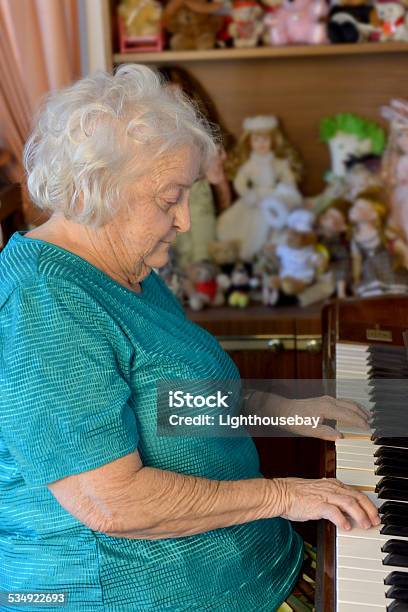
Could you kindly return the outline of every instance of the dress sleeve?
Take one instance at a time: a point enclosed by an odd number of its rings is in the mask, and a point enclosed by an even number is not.
[[[68,284],[48,282],[31,287],[16,289],[0,312],[0,435],[27,483],[31,485],[40,485],[101,466],[132,452],[137,448],[138,436],[134,412],[128,401],[131,395],[126,368],[127,358],[124,341],[117,329],[115,321],[87,293]]]

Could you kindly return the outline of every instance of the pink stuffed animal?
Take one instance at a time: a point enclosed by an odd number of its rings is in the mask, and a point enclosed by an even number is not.
[[[270,45],[276,45],[299,44],[323,44],[327,42],[326,25],[320,21],[328,14],[328,8],[325,0],[284,0],[282,7],[275,12],[268,14],[265,18],[265,25],[270,29]]]

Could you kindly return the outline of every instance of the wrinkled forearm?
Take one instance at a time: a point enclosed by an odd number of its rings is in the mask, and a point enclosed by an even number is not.
[[[124,493],[117,498],[115,508],[111,508],[111,526],[103,531],[111,536],[139,539],[156,539],[182,537],[265,518],[279,516],[283,511],[283,490],[281,481],[261,478],[233,481],[216,481],[148,467],[144,467],[137,472]]]

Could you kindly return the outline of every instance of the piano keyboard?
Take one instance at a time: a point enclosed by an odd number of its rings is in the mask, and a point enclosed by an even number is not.
[[[408,612],[408,437],[385,436],[383,431],[380,438],[374,423],[381,423],[381,407],[376,404],[375,381],[381,378],[392,380],[397,379],[408,378],[408,360],[404,349],[395,347],[377,347],[343,343],[337,343],[336,348],[336,397],[353,399],[370,409],[374,418],[373,430],[367,431],[338,427],[345,437],[336,441],[336,478],[366,493],[379,509],[382,522],[380,526],[366,530],[357,528],[347,531],[337,529],[336,548],[336,598],[337,612]],[[404,405],[395,383],[391,400],[385,403],[390,410],[395,410],[397,419]]]

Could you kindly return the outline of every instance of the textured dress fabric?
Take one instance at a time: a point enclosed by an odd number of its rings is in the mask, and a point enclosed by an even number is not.
[[[104,465],[137,450],[144,465],[217,480],[234,480],[261,477],[256,449],[250,437],[184,437],[158,436],[156,426],[157,381],[180,379],[239,379],[238,369],[213,336],[186,318],[182,307],[154,270],[141,282],[142,293],[131,292],[78,255],[42,240],[28,238],[22,230],[14,234],[0,255],[0,592],[67,593],[68,604],[61,609],[77,612],[104,610],[111,612],[198,610],[271,612],[280,605],[296,583],[303,556],[302,542],[287,520],[279,518],[260,520],[185,537],[150,540],[112,537],[86,527],[59,504],[45,484]],[[0,610],[27,611],[27,606],[1,604]],[[36,605],[35,609],[44,612],[56,607]]]

